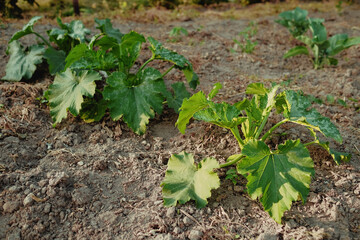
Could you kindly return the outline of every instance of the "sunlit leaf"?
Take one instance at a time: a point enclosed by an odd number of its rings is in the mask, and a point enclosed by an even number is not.
[[[194,163],[194,159],[192,155],[185,152],[178,154],[173,154],[169,160],[167,169],[164,180],[161,184],[163,188],[162,192],[165,206],[174,206],[178,203],[183,204],[191,200],[195,200],[197,208],[205,207],[207,203],[207,198],[211,197],[211,190],[219,187],[220,183],[219,178],[213,170],[219,167],[219,163],[213,158],[205,158],[196,166]]]
[[[293,201],[298,200],[299,196],[304,203],[309,192],[309,187],[311,180],[311,176],[315,174],[313,167],[315,167],[309,153],[305,146],[298,140],[295,141],[291,140],[286,141],[285,144],[279,146],[277,151],[272,152],[264,142],[255,140],[251,140],[243,147],[242,154],[246,157],[238,163],[237,168],[238,172],[248,179],[247,187],[248,192],[252,199],[259,198],[264,208],[276,222],[281,223],[281,218],[285,211],[289,210]]]

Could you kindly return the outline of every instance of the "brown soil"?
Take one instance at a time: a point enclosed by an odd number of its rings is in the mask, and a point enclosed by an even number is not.
[[[269,86],[271,82],[279,83],[291,79],[289,88],[296,89],[323,99],[330,93],[337,99],[347,99],[348,107],[337,104],[317,104],[316,108],[324,115],[330,118],[339,128],[344,140],[342,145],[331,142],[332,146],[339,151],[346,151],[353,155],[351,162],[337,166],[326,152],[316,147],[309,148],[316,165],[316,174],[311,185],[308,201],[304,205],[297,201],[283,218],[283,225],[276,224],[262,208],[260,203],[249,198],[245,188],[246,181],[242,178],[236,186],[224,178],[225,172],[220,170],[221,188],[213,192],[207,208],[197,210],[193,202],[171,208],[163,207],[160,186],[170,154],[186,151],[194,154],[198,160],[208,155],[222,161],[239,150],[231,133],[210,125],[195,121],[191,123],[185,135],[180,134],[175,127],[177,116],[172,110],[166,110],[150,122],[147,133],[143,136],[138,136],[131,132],[123,122],[113,122],[107,117],[99,123],[86,124],[77,118],[70,117],[53,129],[48,107],[37,100],[52,81],[53,77],[38,73],[31,83],[0,83],[0,143],[0,239],[217,239],[360,239],[360,123],[359,102],[353,104],[348,98],[360,99],[360,45],[350,48],[339,55],[339,65],[314,71],[309,58],[300,56],[284,60],[282,55],[295,44],[286,30],[274,22],[275,16],[263,16],[256,19],[259,31],[255,38],[259,43],[253,54],[231,53],[229,49],[233,47],[233,38],[248,24],[248,20],[234,20],[203,17],[159,24],[114,20],[113,24],[123,32],[134,30],[159,40],[168,47],[184,55],[192,62],[201,82],[199,89],[208,92],[214,83],[221,82],[224,87],[216,99],[231,102],[242,100],[245,88],[251,82],[262,82]],[[360,36],[360,5],[353,5],[346,8],[341,17],[335,12],[310,12],[311,17],[324,17],[329,34],[347,33],[351,36]],[[3,76],[8,58],[5,54],[6,42],[14,32],[21,28],[22,24],[11,23],[1,30],[0,45],[1,66],[0,75]],[[175,26],[185,27],[190,32],[177,43],[167,42],[168,32]],[[307,141],[307,130],[289,125],[282,128],[291,137],[298,137]],[[183,79],[182,74],[174,70],[164,79],[169,84]],[[36,29],[43,32],[52,26],[37,24]],[[36,41],[28,37],[27,42]]]

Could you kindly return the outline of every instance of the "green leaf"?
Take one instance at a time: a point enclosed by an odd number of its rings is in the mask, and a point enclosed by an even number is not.
[[[83,96],[91,97],[94,95],[96,86],[95,81],[100,80],[101,76],[96,72],[84,71],[79,75],[69,69],[67,69],[64,73],[59,73],[55,76],[54,83],[49,87],[48,94],[50,105],[50,113],[53,119],[55,125],[61,122],[61,120],[67,117],[67,110],[69,110],[73,115],[78,116],[81,106],[84,101]]]
[[[170,92],[166,91],[164,94],[165,98],[166,96],[167,104],[169,107],[174,109],[176,113],[178,113],[184,99],[188,98],[192,95],[186,90],[186,88],[183,82],[177,82],[171,85],[174,91],[174,97]]]
[[[135,133],[140,134],[145,133],[149,119],[155,116],[154,110],[158,113],[162,113],[162,103],[164,100],[162,93],[166,91],[165,85],[161,77],[161,73],[157,70],[152,68],[146,68],[139,76],[127,75],[122,72],[114,72],[107,80],[107,85],[104,89],[103,93],[104,99],[109,101],[108,105],[112,119],[117,120],[122,117],[127,124]]]
[[[267,88],[266,89],[262,83],[252,83],[248,85],[246,89],[246,94],[254,94],[262,96],[264,96],[270,91]]]
[[[25,79],[30,79],[35,71],[36,69],[36,65],[41,63],[43,59],[43,55],[45,51],[45,47],[38,45],[34,45],[30,47],[26,50],[24,50],[22,45],[18,41],[14,41],[9,44],[9,50],[10,58],[6,66],[6,76],[3,77],[2,80],[13,81],[19,81],[24,78]]]
[[[92,32],[90,30],[86,28],[80,20],[74,20],[73,22],[72,20],[68,26],[69,36],[72,38],[77,40],[81,43],[87,42],[86,41],[86,35],[88,35]]]
[[[153,38],[152,37],[148,37],[148,41],[150,42],[150,49],[154,55],[152,56],[156,59],[172,62],[176,67],[183,71],[184,74],[191,88],[195,89],[199,82],[197,74],[193,71],[193,67],[189,60],[187,60],[184,56],[163,47],[161,43],[157,41]]]
[[[338,130],[335,125],[331,122],[329,118],[323,116],[313,108],[310,108],[311,104],[308,98],[294,91],[289,90],[285,91],[286,99],[286,105],[284,113],[285,117],[289,118],[292,122],[306,126],[314,129],[321,132],[324,136],[329,137],[340,143],[342,142],[342,138]]]
[[[65,52],[61,50],[57,50],[52,47],[48,47],[45,52],[44,54],[44,58],[47,59],[47,60],[49,67],[50,74],[53,75],[59,72],[62,72],[65,68],[65,64],[66,54]]]
[[[84,56],[87,51],[89,51],[88,46],[84,43],[82,44],[80,44],[71,49],[71,50],[67,56],[65,61],[66,61],[65,69],[69,68],[73,63],[79,60]]]
[[[220,167],[215,158],[206,158],[201,161],[198,166],[194,165],[194,159],[192,155],[185,152],[178,154],[173,154],[169,160],[168,164],[168,168],[165,174],[165,178],[161,185],[163,188],[162,192],[165,206],[176,206],[177,202],[183,204],[191,200],[195,200],[197,208],[205,207],[207,203],[207,198],[211,197],[211,189],[217,189],[220,185],[219,177],[213,170]]]
[[[114,29],[110,20],[111,19],[102,19],[102,20],[95,18],[95,23],[99,26],[95,27],[100,30],[103,33],[112,38],[116,39],[117,43],[121,43],[121,40],[124,35],[118,30],[120,29]]]
[[[276,22],[287,28],[288,28],[289,32],[295,37],[296,37],[305,33],[309,27],[309,22],[307,18],[308,12],[307,10],[304,10],[298,7],[293,10],[280,13],[278,17],[282,18],[274,21]]]
[[[322,22],[322,19],[309,19],[310,25],[310,29],[312,33],[312,38],[314,43],[321,43],[327,40],[327,32],[325,27]]]
[[[208,95],[208,100],[210,100],[214,98],[220,89],[222,89],[222,87],[221,83],[215,83],[212,89]]]
[[[27,24],[23,26],[22,30],[15,32],[9,41],[8,43],[10,46],[10,43],[21,38],[22,37],[26,35],[34,33],[33,29],[33,25],[41,18],[40,16],[36,16],[32,18],[31,18],[29,22]]]
[[[103,99],[99,100],[97,100],[93,98],[86,98],[82,104],[81,107],[80,116],[86,123],[97,122],[101,120],[105,114],[107,107],[107,101]]]
[[[324,148],[331,156],[338,166],[342,162],[346,162],[350,161],[352,155],[348,153],[334,151],[334,150],[330,148],[329,143],[330,142],[318,142],[318,144]]]
[[[198,120],[200,120],[214,124],[219,126],[222,127],[230,129],[235,127],[239,125],[247,119],[244,117],[239,117],[240,113],[242,112],[235,107],[226,103],[210,103],[208,108],[199,111],[194,114],[194,118]]]
[[[261,141],[251,140],[243,147],[242,154],[247,156],[237,164],[237,171],[244,176],[248,181],[247,186],[248,192],[252,199],[259,198],[264,208],[276,222],[281,223],[281,218],[286,210],[289,210],[293,201],[296,201],[300,197],[304,203],[309,192],[309,187],[311,180],[311,176],[315,174],[313,162],[306,147],[297,140],[296,141],[290,140],[286,141],[284,145],[279,145],[278,151],[272,152],[266,144]]]
[[[144,36],[140,34],[133,31],[131,31],[123,36],[121,42],[119,46],[119,52],[115,51],[115,52],[121,61],[123,65],[124,71],[128,72],[132,66],[133,66],[139,55],[141,50],[142,43],[146,42]]]
[[[209,106],[209,103],[205,95],[202,91],[199,92],[193,95],[188,99],[184,99],[181,107],[180,110],[179,116],[175,125],[176,125],[181,133],[184,134],[186,129],[186,125],[188,124],[190,119],[192,118],[195,113]]]
[[[284,59],[298,55],[305,54],[305,55],[309,55],[309,53],[307,47],[303,46],[297,46],[293,48],[286,52],[283,57]]]

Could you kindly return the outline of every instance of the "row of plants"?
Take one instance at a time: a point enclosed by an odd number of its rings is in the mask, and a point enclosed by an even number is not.
[[[60,27],[47,30],[48,40],[34,30],[33,26],[41,17],[34,17],[19,31],[14,34],[10,40],[7,51],[10,57],[3,80],[16,81],[23,79],[31,79],[38,65],[45,59],[48,64],[50,73],[55,76],[54,81],[44,95],[49,102],[50,112],[55,125],[67,117],[68,111],[75,116],[79,116],[87,122],[97,121],[101,120],[108,109],[113,120],[123,119],[132,130],[138,134],[144,134],[150,118],[154,117],[156,113],[161,114],[164,103],[177,112],[184,98],[189,97],[190,93],[186,89],[184,83],[178,82],[171,85],[172,91],[168,90],[164,82],[164,76],[174,68],[178,69],[184,73],[190,87],[195,89],[199,82],[198,77],[194,71],[191,63],[183,56],[162,46],[162,44],[151,37],[145,38],[142,34],[132,31],[126,34],[121,33],[118,29],[114,29],[109,19],[102,20],[94,19],[100,32],[88,39],[90,32],[79,19],[68,23],[63,23],[60,18],[56,19]],[[17,40],[29,34],[34,34],[40,38],[42,43],[25,47]],[[140,67],[138,59],[144,42],[148,44],[152,55]],[[152,67],[148,67],[149,63],[155,60],[169,62],[169,68],[163,73]]]
[[[247,190],[251,198],[259,199],[264,208],[276,222],[280,223],[284,212],[290,209],[292,202],[300,199],[305,202],[308,194],[311,178],[314,174],[314,164],[307,149],[308,145],[317,144],[327,150],[337,164],[350,159],[350,154],[338,152],[330,148],[330,143],[319,138],[318,134],[342,144],[342,138],[336,126],[328,119],[312,108],[312,100],[299,91],[283,90],[277,84],[268,89],[261,83],[251,83],[246,90],[247,95],[253,95],[233,104],[224,102],[218,103],[212,100],[222,87],[220,83],[215,84],[213,90],[207,95],[200,91],[191,96],[183,82],[178,82],[171,85],[172,91],[166,88],[164,77],[174,68],[182,71],[189,85],[193,90],[198,86],[199,80],[190,61],[183,56],[162,46],[160,42],[133,31],[125,34],[118,29],[114,29],[109,19],[95,21],[99,33],[89,37],[92,33],[78,20],[66,24],[57,18],[59,28],[48,29],[46,38],[35,31],[33,26],[41,17],[35,17],[10,39],[7,51],[10,55],[4,80],[15,81],[31,78],[40,62],[46,60],[51,74],[55,76],[54,81],[44,95],[48,102],[54,125],[61,122],[70,113],[83,119],[87,122],[100,121],[107,112],[114,121],[122,119],[136,134],[143,134],[150,119],[161,112],[165,103],[179,115],[176,125],[181,133],[185,133],[186,127],[192,118],[213,124],[229,130],[234,136],[241,151],[228,157],[226,163],[220,164],[216,159],[209,157],[194,165],[194,155],[184,152],[171,156],[162,186],[165,206],[171,206],[193,200],[198,207],[204,207],[211,194],[211,190],[220,187],[220,180],[214,169],[236,166],[236,172],[230,171],[228,179],[235,179],[238,173],[248,179]],[[281,125],[290,123],[301,125],[308,129],[313,141],[304,144],[298,139],[289,139],[277,146],[267,145],[275,131],[281,131]],[[37,35],[41,42],[31,46],[23,46],[18,39],[30,34]],[[147,65],[154,61],[164,61],[169,63],[168,69],[163,72]],[[268,128],[268,119],[275,114],[281,114],[282,120]],[[144,43],[152,54],[148,60],[140,58]],[[250,39],[256,32],[256,25],[251,25],[244,33]],[[180,28],[177,33],[183,32]]]
[[[325,65],[337,65],[338,61],[335,56],[344,50],[355,45],[360,44],[360,36],[351,38],[346,34],[336,34],[329,38],[328,37],[327,31],[324,25],[324,19],[314,18],[308,18],[308,11],[302,9],[298,7],[296,9],[284,12],[279,15],[280,19],[276,20],[276,22],[287,28],[292,36],[301,42],[303,45],[294,47],[284,54],[284,58],[287,58],[303,54],[309,56],[313,63],[315,69],[321,68]],[[310,30],[310,34],[306,33]]]

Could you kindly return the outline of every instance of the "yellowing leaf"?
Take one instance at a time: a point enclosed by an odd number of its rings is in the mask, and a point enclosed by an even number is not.
[[[206,158],[201,161],[197,167],[194,163],[194,159],[192,155],[185,152],[178,154],[173,154],[169,160],[168,164],[168,168],[166,172],[164,181],[161,183],[164,202],[164,206],[174,206],[178,203],[183,204],[190,200],[195,200],[197,207],[201,208],[207,205],[207,200],[211,195],[211,189],[217,189],[220,185],[219,178],[213,170],[219,167],[219,163],[213,158]]]
[[[295,141],[291,140],[286,141],[284,145],[279,145],[278,151],[272,152],[264,142],[255,140],[251,140],[243,147],[242,154],[246,156],[237,166],[238,172],[246,177],[248,181],[247,186],[249,195],[254,199],[259,198],[264,208],[276,222],[281,223],[281,218],[286,210],[290,209],[292,201],[296,201],[299,196],[305,203],[309,190],[309,185],[311,181],[311,176],[315,173],[313,169],[314,165],[308,151],[304,145],[300,143],[300,139]]]
[[[78,75],[74,72],[69,69],[62,73],[58,73],[55,78],[54,83],[49,87],[48,94],[50,106],[50,113],[52,117],[55,124],[60,123],[62,119],[67,117],[67,109],[74,115],[78,115],[81,108],[81,104],[84,102],[83,96],[91,97],[94,95],[96,86],[95,81],[100,80],[101,76],[97,72],[85,71]]]

